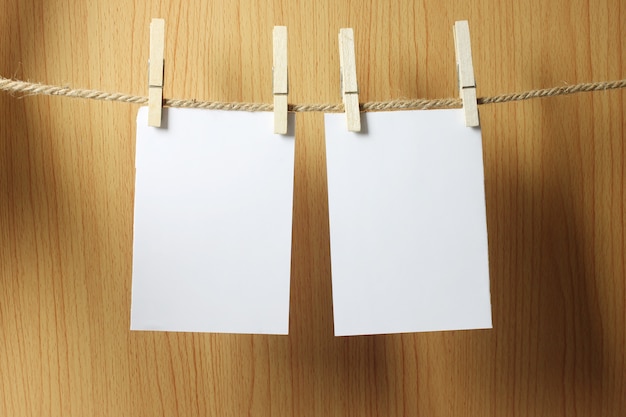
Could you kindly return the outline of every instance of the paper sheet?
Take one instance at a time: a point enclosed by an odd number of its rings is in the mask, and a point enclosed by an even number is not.
[[[182,109],[165,109],[164,129],[147,127],[147,108],[140,108],[137,119],[136,170],[131,330],[288,334],[294,155],[294,136],[273,135],[273,114]]]
[[[491,315],[481,130],[464,127],[462,110],[431,110],[370,113],[362,114],[364,133],[347,132],[344,113],[325,115],[330,220],[332,277],[335,331],[337,336],[482,328],[491,328]]]

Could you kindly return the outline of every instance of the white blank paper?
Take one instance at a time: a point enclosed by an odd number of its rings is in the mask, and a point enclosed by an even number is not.
[[[294,157],[294,137],[273,134],[273,114],[182,109],[166,109],[166,129],[147,127],[147,108],[140,108],[137,119],[136,167],[131,330],[288,334],[288,327]]]
[[[363,114],[364,133],[347,132],[344,114],[325,115],[335,336],[484,328],[491,328],[491,316],[481,130],[465,127],[462,110],[431,110],[370,113]]]

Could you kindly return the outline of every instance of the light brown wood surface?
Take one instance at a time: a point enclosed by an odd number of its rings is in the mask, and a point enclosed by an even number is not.
[[[290,333],[288,337],[129,332],[133,219],[134,154],[136,106],[52,97],[17,98],[0,93],[0,416],[182,416],[266,417],[346,416],[620,416],[626,411],[626,106],[626,91],[614,91],[480,107],[484,149],[494,330],[340,338],[333,338],[328,214],[322,114],[298,114],[297,124]],[[147,95],[150,18],[166,19],[164,97],[211,100],[271,102],[272,29],[275,24],[289,27],[289,103],[340,102],[337,36],[340,27],[354,27],[360,101],[458,96],[452,29],[454,20],[469,19],[478,96],[590,81],[626,78],[626,8],[620,0],[420,1],[277,0],[273,1],[129,1],[4,0],[0,6],[0,74],[26,80]]]

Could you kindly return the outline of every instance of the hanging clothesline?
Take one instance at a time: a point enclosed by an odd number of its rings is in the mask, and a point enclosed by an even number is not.
[[[24,96],[46,95],[68,97],[104,101],[111,101],[143,105],[148,105],[148,97],[86,89],[76,89],[65,86],[48,85],[9,79],[0,76],[0,90],[13,94],[20,94]],[[578,93],[619,89],[626,87],[626,79],[621,80],[584,83],[491,96],[478,98],[478,104],[482,105],[520,101],[536,98],[560,96]],[[387,101],[366,102],[359,105],[361,111],[367,112],[376,111],[440,109],[461,108],[463,103],[460,98],[445,98],[441,99],[399,99]],[[192,99],[164,99],[163,105],[167,107],[194,108],[211,110],[260,111],[273,111],[273,104],[263,103],[229,102],[203,101]],[[344,105],[340,103],[326,103],[324,104],[290,104],[288,108],[290,112],[344,112]]]

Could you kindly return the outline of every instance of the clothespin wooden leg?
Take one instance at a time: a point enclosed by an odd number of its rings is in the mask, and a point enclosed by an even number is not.
[[[347,122],[348,131],[359,132],[361,128],[357,79],[356,72],[356,65],[354,41],[354,34],[352,28],[342,28],[339,33],[340,74],[341,78],[341,89],[345,110]]]
[[[287,134],[288,122],[288,81],[287,64],[288,60],[287,55],[287,28],[284,26],[275,26],[273,30],[273,86],[274,108],[274,133],[283,134]]]
[[[164,60],[164,19],[152,19],[150,26],[150,51],[148,91],[149,89],[148,112],[148,126],[161,127],[163,96]]]
[[[453,28],[455,44],[456,59],[458,75],[460,95],[462,99],[465,117],[466,126],[470,127],[479,126],[479,118],[477,101],[476,86],[473,67],[469,29],[468,21],[456,21]]]

